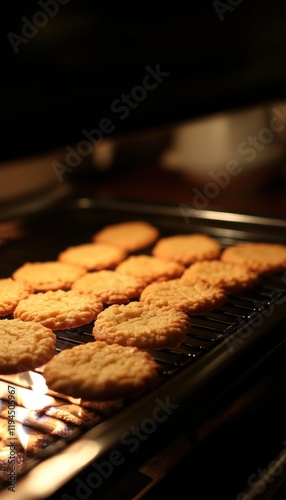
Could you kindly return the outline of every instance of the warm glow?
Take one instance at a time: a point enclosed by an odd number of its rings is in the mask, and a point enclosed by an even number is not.
[[[18,404],[31,409],[41,409],[47,406],[57,406],[63,402],[58,402],[56,398],[63,399],[77,405],[81,405],[81,398],[75,398],[54,392],[47,387],[44,377],[39,371],[28,371],[20,374],[4,375],[0,376],[1,381],[15,385],[17,387],[16,394],[16,399]],[[0,382],[0,398],[5,400],[7,397],[7,387],[5,383],[3,387]]]
[[[81,401],[80,397],[76,399],[62,394],[60,394],[50,390],[47,386],[44,377],[39,373],[30,371],[29,374],[31,381],[31,387],[35,393],[40,394],[46,394],[48,395],[65,399],[77,405],[80,405]],[[55,405],[60,404],[52,397],[49,398],[54,401],[48,404],[53,405]]]
[[[77,419],[80,419],[81,411],[78,406],[81,401],[49,390],[42,374],[38,372],[30,371],[19,374],[2,376],[0,378],[0,400],[1,416],[8,419],[8,413],[9,403],[15,408],[13,419],[15,423],[14,431],[13,435],[20,446],[29,453],[36,452],[37,447],[41,448],[54,439],[68,435],[74,431],[74,425],[66,422],[57,417],[58,411],[60,416],[66,412],[69,416],[69,404],[72,403],[78,407]],[[45,412],[51,410],[51,416]],[[73,411],[70,416],[72,422]]]
[[[17,422],[16,423],[16,434],[17,438],[21,444],[24,449],[26,449],[28,445],[29,439],[29,434],[27,428],[24,427],[21,423]]]
[[[56,404],[56,400],[52,397],[46,394],[48,390],[44,378],[39,374],[31,371],[27,373],[27,377],[29,377],[31,389],[17,388],[17,396],[18,404],[25,407],[31,409],[29,410],[41,409],[44,407]]]

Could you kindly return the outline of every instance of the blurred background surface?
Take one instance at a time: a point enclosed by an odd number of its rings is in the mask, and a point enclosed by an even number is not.
[[[284,63],[286,44],[286,4],[281,0],[246,1],[232,0],[221,2],[204,0],[186,6],[182,4],[158,6],[150,2],[139,2],[134,9],[117,4],[99,4],[90,0],[40,0],[36,2],[4,2],[1,32],[1,85],[0,106],[2,122],[0,157],[0,199],[2,203],[49,189],[66,192],[62,185],[88,189],[96,195],[109,195],[169,201],[196,204],[195,195],[201,196],[200,205],[247,209],[241,202],[243,192],[247,202],[262,192],[278,189],[280,197],[285,181],[286,102],[286,67]],[[241,203],[234,206],[234,196]]]

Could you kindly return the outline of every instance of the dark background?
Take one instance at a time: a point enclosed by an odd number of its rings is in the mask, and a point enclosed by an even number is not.
[[[101,119],[107,117],[115,124],[114,134],[160,125],[224,109],[285,97],[286,71],[285,57],[286,39],[286,4],[282,1],[269,1],[229,0],[224,2],[200,1],[184,4],[174,3],[135,2],[132,6],[119,3],[69,0],[64,6],[55,0],[22,3],[11,0],[2,1],[1,52],[1,85],[0,108],[2,126],[1,139],[1,159],[19,156],[66,145],[81,140],[81,130],[97,127]],[[123,93],[128,94],[134,86],[141,84],[146,72],[146,66],[155,67],[159,64],[162,71],[170,73],[156,89],[148,92],[146,99],[123,120],[110,109],[111,103]],[[48,23],[35,29],[36,34],[18,45],[16,54],[11,42],[11,36],[23,36],[26,20],[34,24],[33,19],[42,22],[37,13],[43,12],[43,5],[58,5],[58,14],[48,17]]]

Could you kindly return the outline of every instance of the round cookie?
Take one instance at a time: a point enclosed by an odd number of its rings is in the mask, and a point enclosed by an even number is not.
[[[17,306],[14,312],[14,317],[19,318],[24,321],[34,321],[54,330],[73,328],[89,323],[97,317],[98,313],[102,311],[103,307],[102,303],[97,297],[87,294],[79,294],[71,290],[68,291],[59,290],[55,291],[49,291],[31,295],[26,299],[20,301]]]
[[[59,262],[81,266],[88,271],[93,271],[98,270],[115,268],[118,264],[126,258],[126,252],[123,250],[113,245],[102,243],[86,243],[81,245],[71,246],[59,253],[58,258]]]
[[[93,235],[92,240],[95,242],[112,244],[128,252],[139,250],[153,244],[159,238],[159,230],[151,224],[144,221],[139,220],[137,221],[129,221],[106,226],[95,234]]]
[[[19,283],[10,278],[0,279],[0,316],[4,316],[12,314],[18,303],[21,300],[28,297],[32,293],[32,289],[28,286],[22,283]]]
[[[60,289],[69,290],[74,281],[84,275],[86,272],[81,266],[66,264],[56,261],[48,261],[46,262],[27,262],[17,269],[12,275],[13,279],[17,281],[29,285],[36,292],[42,292],[50,290],[56,290]]]
[[[255,286],[258,282],[259,274],[244,266],[219,260],[212,260],[208,261],[201,261],[193,264],[185,270],[181,277],[182,281],[193,283],[197,280],[203,280],[214,286],[224,289],[228,294],[235,294]]]
[[[35,369],[49,361],[55,354],[56,337],[52,330],[43,326],[35,322],[25,322],[18,319],[2,319],[0,322],[1,341],[0,346],[0,373],[5,374],[17,373]]]
[[[152,255],[165,259],[177,262],[183,265],[187,266],[196,261],[218,259],[221,252],[221,244],[213,238],[202,234],[188,234],[186,235],[175,235],[159,239],[152,250]]]
[[[147,286],[143,291],[140,297],[140,301],[147,304],[152,304],[158,307],[172,307],[180,309],[190,315],[201,314],[218,307],[225,301],[227,296],[225,291],[217,287],[215,287],[203,281],[197,281],[191,284],[183,281],[179,279],[157,283],[153,283]]]
[[[65,350],[56,355],[50,362],[45,365],[43,372],[47,385],[51,390],[77,398],[83,398],[89,400],[98,400],[102,401],[128,397],[149,389],[157,385],[160,379],[157,362],[146,352],[139,350],[135,347],[127,347],[115,344],[109,345],[104,342],[96,341]]]
[[[162,281],[179,278],[185,269],[185,267],[179,263],[165,260],[158,257],[143,254],[141,255],[131,255],[116,267],[116,271],[123,274],[136,276],[144,280],[146,284],[156,281]]]
[[[145,286],[144,282],[135,276],[123,275],[111,270],[102,270],[100,271],[87,273],[73,284],[72,289],[73,290],[79,293],[91,293],[95,295],[105,304],[112,304],[116,303],[120,304],[127,303],[131,300],[139,298]]]
[[[265,243],[249,242],[228,247],[222,252],[221,259],[224,262],[230,262],[245,266],[261,274],[274,272],[282,272],[286,270],[286,245],[279,244]]]
[[[93,334],[96,340],[104,341],[109,344],[116,343],[122,345],[135,346],[141,349],[161,349],[175,347],[179,346],[190,329],[191,325],[189,317],[182,311],[170,308],[159,308],[152,305],[136,302],[131,302],[126,305],[121,305],[115,304],[106,309],[99,314],[93,328]]]

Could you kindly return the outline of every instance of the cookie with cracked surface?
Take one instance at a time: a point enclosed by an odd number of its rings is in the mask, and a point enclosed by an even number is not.
[[[56,355],[50,362],[45,365],[43,372],[47,385],[51,390],[77,398],[83,398],[87,400],[97,400],[102,401],[129,397],[146,391],[157,385],[160,380],[159,367],[152,356],[145,351],[141,351],[135,347],[128,347],[115,344],[109,345],[99,340],[65,350]]]
[[[79,294],[71,290],[68,291],[59,290],[55,291],[49,291],[31,295],[26,299],[21,300],[18,304],[14,312],[14,317],[26,321],[34,321],[54,330],[73,328],[87,324],[94,320],[103,308],[102,302],[96,297],[88,294],[84,295]]]
[[[224,262],[221,260],[211,260],[209,261],[201,261],[193,264],[185,270],[181,277],[182,281],[193,283],[197,280],[202,280],[207,282],[212,285],[222,288],[229,294],[236,294],[256,286],[259,280],[259,274],[245,266],[229,262]]]
[[[33,291],[31,287],[25,284],[17,282],[11,278],[4,278],[0,280],[0,316],[4,316],[12,314],[16,307],[19,301],[23,299],[28,297]]]
[[[18,319],[1,319],[0,323],[1,342],[0,345],[0,373],[5,374],[9,374],[18,373],[34,369],[46,363],[51,360],[55,353],[56,337],[52,330],[36,322],[25,322]]]
[[[130,256],[117,266],[116,271],[125,275],[133,275],[145,281],[146,285],[156,281],[162,281],[179,278],[185,270],[185,266],[175,262],[165,260],[158,257],[143,254],[141,255],[134,255]]]
[[[27,262],[17,269],[12,275],[13,279],[18,282],[26,284],[33,288],[33,291],[38,292],[42,292],[61,289],[66,290],[70,289],[74,281],[84,275],[86,272],[83,268],[77,265],[72,265],[63,263],[56,261],[48,261],[44,262]]]
[[[99,314],[93,328],[93,334],[96,340],[104,341],[109,344],[116,343],[122,345],[135,346],[141,349],[161,349],[175,347],[179,346],[192,326],[188,316],[185,312],[175,309],[169,308],[161,308],[139,302],[131,302],[126,305],[121,305],[115,304],[106,309]]]
[[[187,266],[197,261],[204,260],[210,260],[219,258],[222,249],[220,243],[215,239],[209,236],[202,234],[180,234],[159,239],[152,250],[152,254],[157,257],[177,262],[183,265]]]
[[[102,243],[84,243],[79,245],[69,247],[59,253],[58,258],[59,262],[81,266],[88,271],[91,271],[115,268],[119,263],[125,259],[127,255],[125,251],[113,245]]]
[[[128,252],[136,251],[151,245],[158,239],[160,233],[156,227],[146,221],[138,220],[136,221],[128,221],[106,226],[93,235],[92,239],[94,242],[107,243],[114,245]]]
[[[132,275],[124,275],[112,270],[100,270],[102,271],[89,272],[75,282],[72,287],[73,290],[79,293],[90,293],[95,295],[105,304],[112,304],[116,303],[121,304],[127,303],[134,299],[138,299],[145,286],[144,281]]]
[[[179,279],[156,283],[152,283],[144,289],[140,297],[140,301],[147,304],[152,304],[158,307],[170,307],[177,308],[185,312],[189,315],[200,314],[204,313],[218,307],[224,303],[227,297],[226,293],[224,290],[209,284],[203,281],[196,281],[196,283],[188,283]]]
[[[286,245],[270,243],[249,242],[227,247],[222,253],[221,258],[222,262],[230,262],[245,266],[261,274],[270,273],[282,272],[286,270]]]

